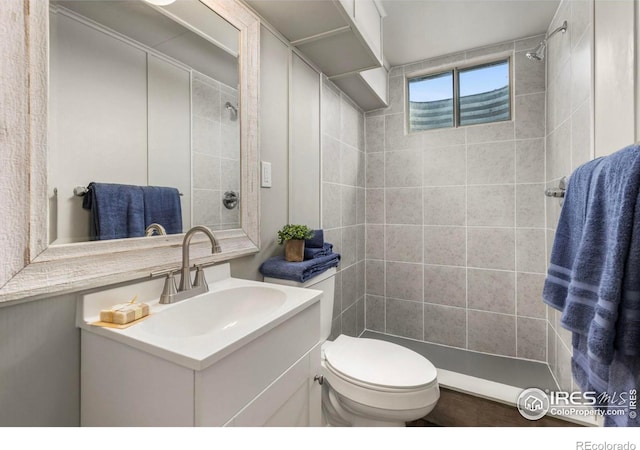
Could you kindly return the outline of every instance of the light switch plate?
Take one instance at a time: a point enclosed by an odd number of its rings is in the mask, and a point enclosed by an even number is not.
[[[269,162],[262,161],[261,164],[261,187],[266,188],[270,188],[272,185],[272,178],[271,163]]]

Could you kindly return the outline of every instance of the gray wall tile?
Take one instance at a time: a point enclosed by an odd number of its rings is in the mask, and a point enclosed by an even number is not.
[[[488,124],[478,125],[466,127],[466,138],[467,144],[513,140],[515,137],[514,121],[505,121],[503,122],[499,122]]]
[[[516,185],[516,227],[537,227],[541,228],[545,226],[545,198],[544,194],[545,188],[543,183],[537,184],[522,184]]]
[[[422,188],[389,188],[385,190],[385,215],[387,224],[412,224],[421,225],[423,219]]]
[[[385,236],[386,240],[385,247],[385,256],[386,260],[391,261],[414,262],[421,263],[423,256],[423,239],[422,226],[418,225],[387,225]]]
[[[471,186],[467,187],[467,224],[470,226],[484,226],[507,227],[514,226],[515,185],[493,185],[491,186]]]
[[[515,143],[512,141],[505,141],[486,144],[474,144],[468,146],[467,155],[467,184],[494,184],[513,183],[515,180]]]
[[[465,266],[465,227],[460,227],[424,226],[424,262],[428,264],[459,266]]]
[[[332,183],[341,183],[341,174],[340,142],[333,138],[327,134],[322,135],[322,181],[328,181]]]
[[[472,269],[468,269],[468,308],[510,314],[515,314],[515,285],[516,281],[514,272]]]
[[[384,296],[385,292],[384,288],[385,276],[385,262],[380,260],[366,260],[366,293],[369,294],[379,296]]]
[[[517,273],[517,312],[518,316],[525,316],[535,318],[545,318],[546,314],[545,305],[542,300],[542,290],[544,285],[545,275],[541,274]]]
[[[372,117],[366,117],[365,121],[366,131],[365,137],[366,147],[366,152],[380,152],[384,151],[385,117],[383,116],[374,116]]]
[[[394,151],[420,148],[422,143],[422,138],[421,134],[407,134],[405,130],[404,113],[385,116],[385,151]]]
[[[526,140],[516,141],[516,183],[537,183],[545,181],[545,143],[544,139],[534,139],[532,140]]]
[[[541,361],[546,361],[547,357],[546,350],[546,321],[544,320],[526,318],[522,317],[517,317],[517,356],[523,358]]]
[[[516,318],[515,316],[470,310],[468,312],[468,349],[494,354],[510,356],[516,356]]]
[[[429,303],[466,308],[466,301],[467,291],[466,286],[467,268],[459,267],[424,265],[424,301]]]
[[[503,228],[474,228],[470,227],[467,231],[468,246],[467,253],[467,265],[471,267],[510,270],[514,270],[515,266],[515,234],[513,229]]]
[[[533,61],[526,57],[526,53],[531,50],[524,51],[515,53],[514,63],[515,79],[515,88],[514,90],[516,95],[545,92],[545,64],[538,61]],[[536,43],[532,48],[536,46]]]
[[[367,189],[366,192],[366,212],[365,210],[366,223],[384,223],[385,219],[384,210],[384,199],[385,193],[384,189]]]
[[[342,188],[342,225],[346,226],[357,225],[357,188],[343,185]]]
[[[423,189],[424,219],[424,225],[451,225],[464,226],[466,223],[466,191],[464,186],[457,186],[453,187],[426,187]]]
[[[420,264],[415,264],[395,262],[386,262],[385,273],[386,278],[385,293],[387,298],[391,298],[408,300],[412,300],[418,302],[422,302],[423,296],[423,266]]]
[[[365,327],[370,330],[384,332],[385,330],[385,298],[379,296],[367,295],[366,298],[365,308],[366,322]]]
[[[323,194],[323,228],[335,228],[341,226],[342,196],[342,189],[340,185],[323,182],[322,184]]]
[[[466,310],[462,308],[456,308],[445,306],[429,304],[424,304],[424,340],[430,342],[462,348],[466,348]]]
[[[423,137],[423,149],[430,150],[438,148],[456,146],[465,144],[466,137],[464,128],[448,128],[444,129],[429,130],[422,133]]]
[[[342,322],[341,326],[342,330],[342,334],[355,337],[358,336],[357,323],[357,308],[355,303],[342,313],[341,318]]]
[[[337,139],[340,138],[341,127],[340,118],[340,96],[331,89],[326,88],[327,84],[325,82],[322,91],[322,105],[321,112],[322,128],[323,132]]]
[[[371,188],[384,187],[385,176],[384,153],[367,153],[366,158],[366,187]]]
[[[520,96],[516,96],[515,101],[516,139],[527,139],[544,137],[545,133],[545,93],[538,93]]]
[[[341,125],[340,132],[340,138],[342,142],[354,148],[358,148],[358,140],[359,112],[343,94],[340,103],[340,111],[341,117],[340,121]]]
[[[518,229],[516,232],[516,248],[517,260],[516,262],[517,270],[522,272],[545,273],[546,269],[546,255],[545,230],[541,229]]]
[[[366,244],[365,255],[367,259],[375,259],[384,260],[384,248],[385,244],[384,229],[384,225],[366,225]]]
[[[341,184],[351,186],[358,186],[358,176],[360,160],[360,152],[354,147],[352,147],[343,143],[341,146],[341,159],[340,163],[341,169]]]
[[[391,298],[387,298],[386,303],[386,332],[394,335],[421,340],[423,339],[423,303],[399,300]]]
[[[435,186],[464,185],[466,182],[466,153],[465,146],[454,146],[425,150],[423,159],[424,167],[423,173],[424,181],[424,186]]]
[[[410,150],[408,151],[386,152],[384,166],[385,174],[385,178],[384,182],[386,187],[411,187],[422,186],[422,150]]]

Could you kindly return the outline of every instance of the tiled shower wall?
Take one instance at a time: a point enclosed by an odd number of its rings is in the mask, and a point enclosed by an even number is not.
[[[524,54],[539,43],[542,36],[473,50],[395,68],[390,73],[390,107],[366,114],[366,328],[404,337],[494,354],[546,361],[546,311],[540,296],[546,268],[544,183],[545,133],[545,63],[530,61]],[[511,121],[405,134],[404,76],[419,71],[434,72],[452,65],[503,57],[506,52],[512,56],[514,99]]]
[[[226,191],[240,192],[240,168],[239,125],[238,116],[225,108],[225,103],[230,102],[233,106],[238,107],[238,94],[236,89],[227,86],[207,76],[194,71],[192,83],[192,119],[193,225],[205,225],[215,230],[239,228],[240,224],[239,207],[229,210],[222,203],[223,196]]]
[[[322,136],[321,143],[322,165],[322,216],[325,240],[334,244],[334,250],[342,255],[336,278],[335,295],[331,339],[342,333],[348,335],[357,336],[364,330],[365,258],[365,189],[364,116],[361,110],[351,102],[349,98],[323,76],[321,104],[321,124]]]
[[[593,140],[592,113],[593,107],[592,90],[593,15],[594,5],[592,0],[569,1],[562,0],[554,19],[549,27],[550,32],[567,20],[569,25],[566,34],[558,34],[551,39],[547,51],[547,75],[548,85],[547,108],[546,180],[549,187],[556,187],[560,178],[569,175],[578,166],[591,159],[593,154]],[[560,315],[554,308],[548,308],[548,362],[562,390],[574,390],[571,372],[571,333],[559,326]],[[547,228],[547,241],[550,252],[560,211],[560,201],[551,198],[546,200]]]

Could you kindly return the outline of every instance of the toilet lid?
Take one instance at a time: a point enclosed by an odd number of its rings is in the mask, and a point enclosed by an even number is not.
[[[434,382],[437,377],[437,370],[430,361],[417,353],[399,345],[377,339],[357,338],[341,335],[325,350],[325,360],[334,370],[345,375],[349,378],[371,385],[387,388],[408,389],[423,387]]]

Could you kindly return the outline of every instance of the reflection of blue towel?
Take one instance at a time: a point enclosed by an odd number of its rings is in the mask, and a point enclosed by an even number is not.
[[[637,389],[640,379],[640,300],[640,146],[630,146],[607,157],[592,161],[578,168],[571,177],[556,234],[543,296],[546,303],[562,312],[561,325],[573,332],[573,348],[572,367],[574,376],[583,391],[594,391],[614,397],[631,388]],[[606,416],[605,425],[640,426],[639,420],[626,414],[619,416]]]
[[[319,257],[326,256],[332,253],[333,245],[329,243],[325,243],[322,248],[308,248],[307,249],[305,245],[304,254],[304,260],[314,259]]]
[[[104,240],[144,236],[145,229],[143,192],[139,186],[133,186],[116,184],[96,183],[91,182],[88,187],[88,191],[83,198],[83,209],[90,209],[91,219],[90,224],[92,240]]]
[[[332,267],[336,267],[340,259],[340,254],[332,253],[329,255],[301,262],[289,262],[285,260],[283,256],[278,256],[267,259],[260,267],[260,271],[263,276],[268,277],[284,279],[300,282],[304,282],[325,271]]]
[[[178,234],[183,232],[182,227],[181,204],[179,195],[179,191],[175,188],[167,187],[143,186],[142,188],[144,199],[144,210],[145,228],[153,223],[157,223],[163,226],[168,234]]]
[[[305,248],[322,248],[324,244],[324,237],[322,228],[317,230],[314,230],[314,234],[312,238],[305,240]]]

